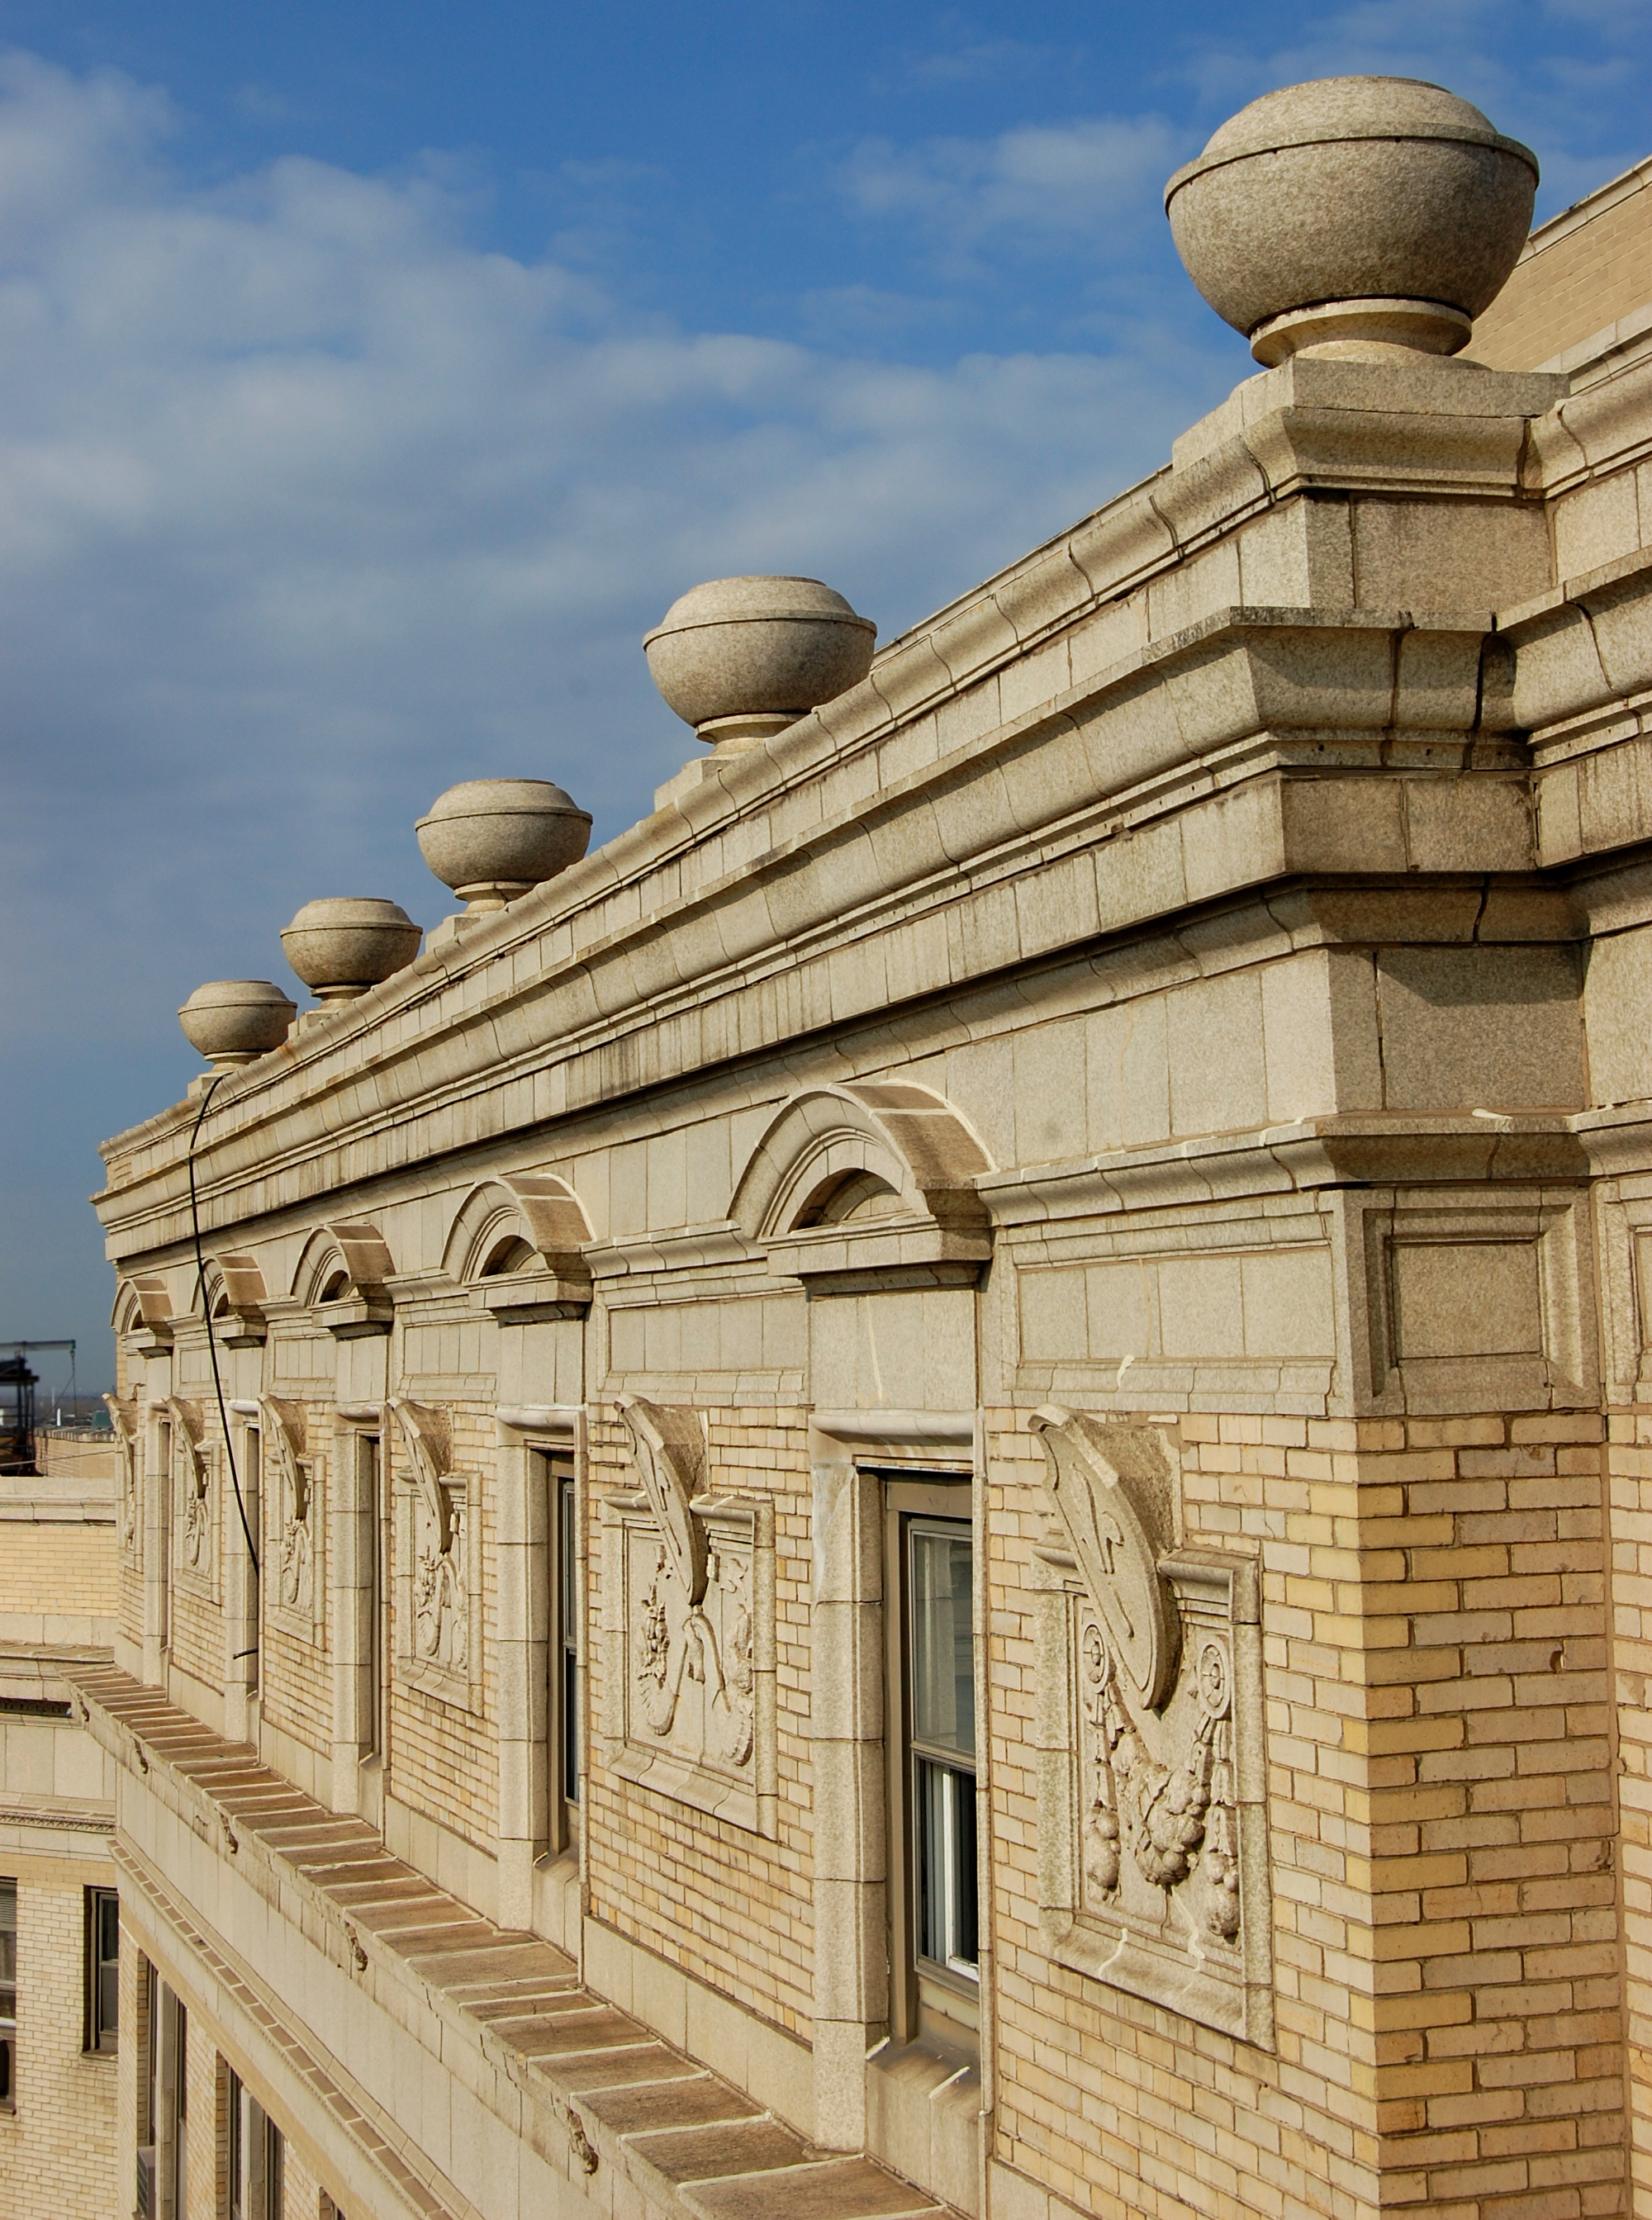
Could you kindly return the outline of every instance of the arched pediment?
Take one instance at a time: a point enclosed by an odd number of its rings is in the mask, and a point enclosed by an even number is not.
[[[994,1167],[988,1154],[967,1122],[944,1098],[915,1082],[889,1081],[802,1091],[777,1113],[745,1168],[732,1197],[730,1216],[748,1240],[766,1249],[772,1268],[824,1290],[835,1277],[873,1275],[888,1286],[909,1276],[970,1279],[990,1253],[990,1229],[973,1182]]]
[[[208,1313],[215,1317],[229,1313],[260,1310],[268,1296],[261,1269],[254,1257],[239,1251],[206,1257],[204,1276]],[[200,1301],[199,1288],[195,1291],[196,1306]]]
[[[205,1258],[204,1288],[197,1287],[194,1303],[213,1321],[214,1331],[228,1347],[259,1346],[266,1337],[264,1306],[268,1296],[262,1271],[255,1257],[242,1252],[228,1252]]]
[[[345,1339],[389,1333],[393,1319],[394,1302],[385,1283],[396,1269],[388,1247],[377,1229],[366,1220],[347,1219],[329,1222],[315,1231],[303,1246],[290,1291],[302,1304],[314,1311],[335,1338]]]
[[[782,1107],[741,1173],[730,1214],[749,1239],[763,1242],[850,1215],[837,1205],[854,1193],[854,1175],[881,1184],[902,1207],[899,1214],[954,1222],[985,1222],[972,1181],[994,1168],[989,1156],[969,1126],[945,1099],[913,1082],[806,1089]],[[864,1182],[849,1207],[857,1217],[898,1213],[876,1212],[876,1195]]]
[[[330,1222],[316,1229],[303,1246],[290,1293],[307,1306],[352,1295],[365,1298],[376,1297],[395,1269],[389,1249],[378,1230],[369,1222],[352,1219]]]
[[[118,1284],[110,1323],[117,1336],[124,1336],[146,1330],[169,1338],[173,1313],[170,1292],[165,1277],[159,1274],[140,1274],[123,1278]]]
[[[443,1267],[448,1276],[463,1286],[514,1270],[583,1270],[583,1248],[594,1236],[578,1195],[567,1182],[551,1174],[518,1174],[483,1182],[469,1192],[457,1213],[445,1248]],[[526,1250],[527,1255],[511,1255],[512,1249]]]

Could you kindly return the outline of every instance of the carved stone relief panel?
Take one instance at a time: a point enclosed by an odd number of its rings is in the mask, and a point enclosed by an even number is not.
[[[473,1523],[480,1505],[478,1477],[452,1469],[451,1427],[446,1412],[400,1397],[390,1399],[405,1459],[395,1488],[398,1631],[396,1668],[401,1679],[462,1708],[476,1709],[480,1698],[480,1661],[475,1633],[479,1611]]]
[[[142,1412],[136,1396],[123,1399],[107,1393],[103,1398],[109,1411],[118,1451],[117,1533],[122,1556],[128,1563],[137,1562],[141,1527],[140,1483],[142,1456]]]
[[[201,1403],[175,1396],[167,1399],[166,1409],[171,1425],[171,1470],[174,1510],[174,1569],[182,1587],[215,1600],[217,1568],[213,1451],[206,1442],[204,1411]]]
[[[321,1640],[324,1581],[320,1559],[325,1522],[320,1508],[317,1462],[309,1451],[306,1419],[302,1405],[267,1396],[260,1399],[261,1444],[260,1481],[266,1535],[263,1570],[266,1607],[272,1621],[308,1642]]]
[[[1175,1546],[1175,1441],[1160,1426],[1104,1421],[1049,1407],[1032,1421],[1046,1457],[1050,1532],[1034,1550],[1039,1608],[1039,1838],[1041,1915],[1045,1943],[1059,1963],[1234,2036],[1271,2048],[1274,2025],[1257,1575],[1255,1561],[1231,1553]]]
[[[694,1412],[624,1397],[620,1411],[631,1438],[635,1489],[611,1494],[605,1502],[605,1652],[609,1768],[622,1776],[755,1832],[774,1836],[777,1824],[772,1506],[762,1500],[721,1494],[708,1487],[704,1438]]]

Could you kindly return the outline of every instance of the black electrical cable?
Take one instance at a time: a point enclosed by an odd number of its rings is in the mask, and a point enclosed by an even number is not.
[[[200,1110],[191,1132],[187,1161],[189,1188],[199,1298],[206,1324],[211,1368],[228,1468],[243,1532],[255,1578],[260,1575],[259,1556],[249,1523],[236,1466],[222,1385],[210,1301],[206,1281],[196,1174],[196,1151],[199,1134],[215,1090],[225,1075],[221,1070],[212,1077],[204,1092]]]

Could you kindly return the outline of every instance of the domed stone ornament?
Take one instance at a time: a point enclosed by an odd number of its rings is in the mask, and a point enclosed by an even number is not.
[[[785,576],[747,576],[703,583],[679,598],[643,642],[651,677],[668,705],[722,757],[746,751],[860,681],[870,667],[876,640],[876,624],[856,613],[844,597],[818,580]]]
[[[227,980],[207,982],[196,988],[178,1013],[184,1036],[215,1070],[228,1070],[246,1065],[283,1044],[297,1010],[295,1002],[275,983],[260,980]]]
[[[498,778],[464,782],[443,792],[415,828],[421,852],[434,875],[464,900],[471,914],[490,913],[555,876],[585,855],[593,820],[559,786],[544,780]]]
[[[375,898],[321,898],[304,905],[281,934],[284,951],[293,970],[323,1004],[354,999],[408,964],[419,951],[422,931],[395,901]]]
[[[1252,103],[1218,129],[1200,157],[1170,178],[1164,198],[1176,246],[1196,286],[1215,311],[1250,340],[1255,358],[1269,366],[1306,347],[1367,352],[1374,346],[1450,355],[1468,344],[1474,319],[1490,305],[1511,273],[1529,232],[1539,165],[1529,148],[1498,133],[1481,110],[1441,87],[1410,78],[1349,76],[1287,87]]]

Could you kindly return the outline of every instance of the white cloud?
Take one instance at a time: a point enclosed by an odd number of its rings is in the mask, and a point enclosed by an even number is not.
[[[16,55],[0,64],[0,642],[7,806],[0,832],[12,914],[6,991],[14,1045],[49,1045],[70,1006],[113,1050],[174,1056],[171,1011],[203,976],[281,973],[276,931],[298,901],[321,891],[391,891],[430,922],[446,902],[416,857],[411,823],[450,780],[508,770],[558,776],[614,831],[695,746],[651,692],[638,642],[668,601],[698,577],[761,568],[814,571],[836,582],[891,633],[1156,463],[1181,425],[1226,382],[1219,352],[976,354],[939,369],[856,358],[823,299],[808,347],[736,332],[696,333],[624,310],[585,277],[483,250],[468,233],[469,203],[439,170],[395,182],[290,159],[206,190],[184,184],[165,161],[166,103],[116,76],[83,81]],[[988,221],[1057,192],[1099,203],[1162,127],[1010,134],[976,181]]]
[[[997,249],[1069,247],[1076,236],[1104,260],[1132,252],[1156,210],[1154,196],[1186,153],[1180,137],[1163,117],[1150,115],[1082,119],[1061,125],[1026,126],[982,140],[942,136],[906,149],[874,140],[859,147],[845,168],[845,186],[852,206],[863,216],[916,226],[956,257]]]

